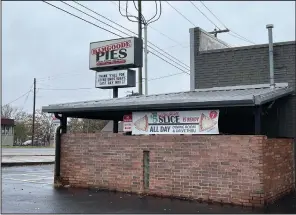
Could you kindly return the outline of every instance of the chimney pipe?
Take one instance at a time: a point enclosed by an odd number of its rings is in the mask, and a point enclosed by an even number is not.
[[[269,62],[270,78],[270,88],[274,89],[275,88],[274,75],[274,67],[273,50],[273,45],[272,28],[274,27],[273,24],[268,24],[267,26],[266,24],[266,28],[268,29],[269,47]]]

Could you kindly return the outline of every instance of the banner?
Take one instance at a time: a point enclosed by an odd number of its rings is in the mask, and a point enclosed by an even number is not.
[[[145,134],[219,134],[218,123],[219,114],[219,110],[200,110],[196,111],[180,111],[158,112],[132,112],[132,134],[138,135]]]

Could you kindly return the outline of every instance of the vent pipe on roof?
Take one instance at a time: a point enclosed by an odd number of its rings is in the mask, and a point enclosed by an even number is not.
[[[266,28],[268,29],[269,47],[269,62],[270,78],[270,87],[273,89],[275,87],[274,76],[274,67],[273,50],[273,43],[272,28],[274,27],[273,24],[268,24],[267,26],[266,24]]]

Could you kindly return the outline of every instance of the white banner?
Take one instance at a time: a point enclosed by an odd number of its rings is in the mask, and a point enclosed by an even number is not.
[[[132,112],[132,123],[133,121],[132,130],[132,134],[138,135],[145,134],[219,134],[218,122],[219,114],[219,110],[199,110],[195,111],[180,111],[158,112]]]
[[[127,86],[128,83],[127,82],[128,77],[127,76],[127,70],[123,71],[117,71],[101,72],[97,72],[96,74],[96,78],[95,87],[98,88],[114,87],[119,86]]]

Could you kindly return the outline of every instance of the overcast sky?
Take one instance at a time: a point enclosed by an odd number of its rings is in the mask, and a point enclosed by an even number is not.
[[[110,90],[95,89],[94,84],[95,72],[88,69],[89,65],[89,42],[117,39],[118,37],[57,9],[41,1],[28,2],[4,1],[2,5],[2,75],[3,90],[2,104],[6,104],[18,98],[32,87],[34,76],[37,80],[37,108],[50,104],[110,98],[112,94]],[[268,43],[266,24],[274,23],[274,42],[288,41],[295,40],[295,1],[285,2],[281,1],[265,2],[256,1],[250,2],[211,2],[205,1],[205,5],[229,28],[257,44]],[[159,20],[151,25],[152,28],[148,28],[148,40],[189,66],[189,29],[195,26],[200,27],[207,31],[212,31],[215,27],[189,2],[169,2],[190,20],[193,24],[189,22],[163,1],[162,6],[162,14]],[[155,80],[149,82],[149,94],[184,91],[189,90],[189,74],[183,74]],[[86,6],[137,33],[137,24],[129,21],[120,15],[115,1],[94,1],[92,2],[79,2]],[[148,58],[148,79],[152,79],[182,72],[160,59],[150,54]],[[124,35],[117,31],[57,1],[50,1],[55,5],[119,34]],[[33,97],[31,93],[10,104],[22,108],[31,113]],[[233,46],[252,45],[226,33],[217,36]],[[155,7],[153,2],[143,2],[143,14],[148,18],[154,15]],[[207,9],[197,0],[194,4],[217,25],[221,28],[224,28]],[[137,88],[119,89],[119,96],[125,96],[127,91],[137,91]],[[132,2],[129,2],[129,12],[136,15]],[[72,2],[66,2],[85,11],[91,13]],[[117,26],[92,13],[97,18],[107,22],[115,27]],[[76,89],[78,88],[92,88],[90,89]]]

